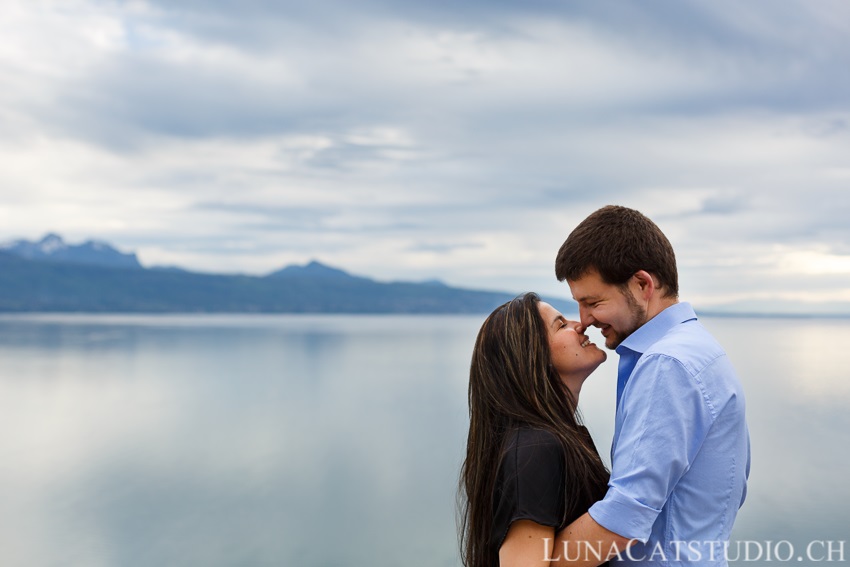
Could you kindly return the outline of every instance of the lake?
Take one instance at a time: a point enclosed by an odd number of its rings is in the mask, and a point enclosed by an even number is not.
[[[132,315],[3,315],[0,326],[0,565],[19,566],[384,566],[458,566],[454,497],[467,428],[466,390],[471,347],[484,316]],[[770,547],[783,540],[782,557],[794,545],[794,563],[812,541],[843,542],[845,563],[850,553],[850,451],[850,376],[834,349],[850,344],[850,319],[705,318],[701,320],[726,348],[745,386],[753,451],[748,500],[739,514],[733,538]],[[585,420],[607,462],[613,425],[616,355],[609,352],[609,360],[586,382],[580,403]]]

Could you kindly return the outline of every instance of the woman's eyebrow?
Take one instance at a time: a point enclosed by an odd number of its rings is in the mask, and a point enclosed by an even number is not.
[[[566,325],[566,319],[562,316],[564,315],[558,315],[558,316],[554,318],[550,326],[555,326],[556,323],[561,322]]]

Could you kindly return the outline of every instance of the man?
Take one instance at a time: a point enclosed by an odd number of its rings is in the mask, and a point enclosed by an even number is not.
[[[607,553],[613,544],[620,547],[622,564],[659,565],[727,565],[724,552],[737,511],[744,501],[750,461],[749,440],[742,387],[724,351],[699,322],[690,304],[678,301],[678,277],[675,256],[670,242],[652,221],[634,209],[607,205],[581,222],[561,246],[555,263],[558,280],[566,280],[579,307],[582,326],[600,327],[606,346],[619,354],[616,419],[612,450],[612,471],[607,495],[561,533],[559,545],[584,542]]]

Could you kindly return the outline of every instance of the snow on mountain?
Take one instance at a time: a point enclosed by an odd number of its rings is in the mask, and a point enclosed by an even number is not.
[[[139,269],[142,267],[134,253],[122,253],[105,242],[90,240],[78,245],[68,244],[58,235],[54,233],[49,233],[40,240],[35,242],[22,239],[0,245],[1,250],[34,261],[96,265],[102,266]]]
[[[59,235],[58,235],[52,233],[47,235],[39,242],[35,244],[43,255],[51,255],[60,250],[66,249],[67,246]]]

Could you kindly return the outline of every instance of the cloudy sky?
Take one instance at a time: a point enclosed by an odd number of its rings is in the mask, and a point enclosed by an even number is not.
[[[850,6],[841,0],[682,1],[676,0],[554,2],[349,0],[279,1],[186,1],[3,0],[0,13],[0,240],[35,239],[52,230],[73,242],[95,237],[137,254],[145,265],[177,265],[200,271],[264,274],[285,265],[315,259],[381,280],[420,280],[434,277],[464,287],[570,295],[552,274],[555,252],[574,225],[599,206],[612,203],[637,207],[661,225],[678,251],[683,297],[702,307],[777,305],[850,312]]]

